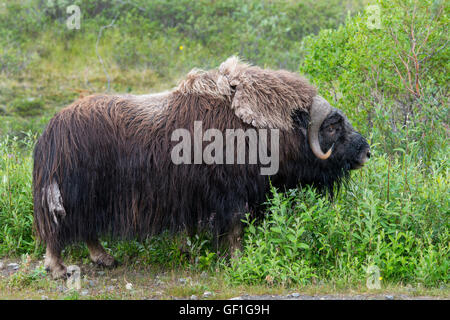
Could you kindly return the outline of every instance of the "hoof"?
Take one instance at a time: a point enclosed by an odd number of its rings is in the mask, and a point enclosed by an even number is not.
[[[67,268],[63,265],[59,265],[61,266],[56,266],[52,268],[48,267],[46,267],[47,272],[51,274],[51,275],[54,280],[61,279],[67,279],[68,275],[67,272]]]
[[[93,262],[99,266],[108,268],[112,268],[116,267],[118,263],[117,262],[111,255],[105,253],[93,259]]]

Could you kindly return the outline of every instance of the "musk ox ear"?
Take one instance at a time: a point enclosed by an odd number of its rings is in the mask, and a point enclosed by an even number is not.
[[[307,110],[312,101],[312,97],[316,95],[316,90],[304,79],[297,74],[282,70],[277,71],[264,69],[241,62],[238,57],[231,57],[221,64],[219,68],[219,78],[217,82],[219,87],[229,88],[231,97],[231,108],[237,116],[244,122],[258,128],[274,128],[288,130],[293,127],[292,113],[296,109],[302,109]],[[227,89],[221,89],[224,93]]]

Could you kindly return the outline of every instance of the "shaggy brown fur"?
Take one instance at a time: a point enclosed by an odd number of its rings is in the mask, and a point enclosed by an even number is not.
[[[232,57],[220,65],[219,69],[206,72],[199,70],[193,70],[188,74],[187,79],[180,84],[178,90],[185,94],[206,94],[220,99],[234,95],[230,106],[241,120],[258,128],[275,128],[288,130],[293,128],[292,111],[300,109],[308,111],[313,97],[317,94],[316,89],[309,84],[307,80],[294,73],[283,70],[276,70],[262,69],[256,66],[251,66],[240,62],[237,57]]]
[[[185,128],[192,133],[194,121],[202,121],[204,130],[215,128],[224,133],[226,129],[269,128],[280,128],[280,168],[278,174],[272,177],[272,184],[281,187],[294,187],[304,178],[305,183],[329,185],[339,180],[341,173],[316,172],[314,166],[320,168],[307,145],[305,133],[310,105],[316,91],[306,80],[291,72],[267,70],[245,64],[232,56],[217,69],[208,71],[193,70],[174,90],[162,94],[141,96],[125,95],[95,95],[78,100],[55,115],[37,142],[34,154],[33,186],[34,194],[34,222],[37,237],[47,244],[50,269],[64,270],[58,253],[65,245],[78,241],[90,242],[91,256],[98,260],[104,253],[98,246],[98,237],[107,236],[122,238],[143,237],[167,230],[174,232],[185,230],[192,232],[206,228],[214,231],[217,236],[237,231],[244,213],[250,211],[256,213],[270,187],[269,177],[260,175],[260,165],[205,165],[176,165],[171,162],[170,152],[175,144],[170,138],[174,129]]]

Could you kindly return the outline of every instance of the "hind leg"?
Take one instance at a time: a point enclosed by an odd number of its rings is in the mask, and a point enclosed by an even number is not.
[[[89,250],[91,260],[95,263],[101,266],[106,267],[113,267],[117,265],[116,261],[112,256],[108,254],[98,240],[90,240],[86,242]]]
[[[47,245],[46,250],[46,252],[44,264],[46,270],[51,273],[52,277],[55,279],[63,278],[67,277],[67,270],[63,263],[63,261],[61,257],[61,249],[52,247],[53,246]]]

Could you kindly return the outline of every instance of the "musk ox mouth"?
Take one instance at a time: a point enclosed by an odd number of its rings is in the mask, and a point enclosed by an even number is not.
[[[352,170],[356,170],[361,168],[364,167],[364,163],[359,163],[354,165],[353,164]]]
[[[359,169],[363,167],[364,167],[365,164],[369,159],[371,155],[370,150],[366,150],[361,156],[359,161],[353,164],[352,169],[353,170]]]

